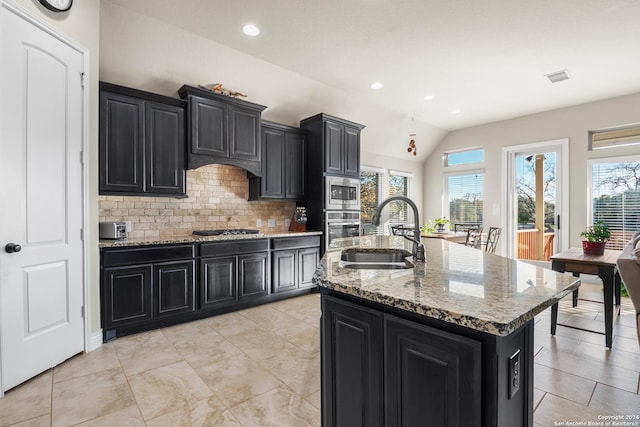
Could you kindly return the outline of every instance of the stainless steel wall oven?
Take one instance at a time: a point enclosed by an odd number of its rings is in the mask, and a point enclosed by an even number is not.
[[[360,211],[326,211],[325,216],[325,248],[329,248],[331,243],[334,239],[354,237],[360,236],[360,230],[361,226],[360,219]]]

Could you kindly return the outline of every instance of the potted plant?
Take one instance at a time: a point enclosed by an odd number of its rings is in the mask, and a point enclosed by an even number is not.
[[[583,253],[589,255],[600,255],[604,254],[606,242],[610,239],[611,233],[607,225],[600,221],[598,222],[581,233],[583,250]]]
[[[445,232],[445,227],[448,227],[449,231],[451,228],[451,224],[449,220],[445,217],[440,217],[442,218],[435,218],[434,222],[437,232],[441,232],[439,233]]]

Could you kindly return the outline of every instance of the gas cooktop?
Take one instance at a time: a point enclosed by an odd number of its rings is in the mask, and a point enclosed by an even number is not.
[[[202,236],[208,236],[229,235],[238,235],[253,234],[257,234],[261,231],[253,229],[217,229],[215,230],[194,230],[191,234]]]

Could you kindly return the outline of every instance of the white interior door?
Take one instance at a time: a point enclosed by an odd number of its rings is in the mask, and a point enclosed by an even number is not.
[[[83,90],[82,86],[83,54],[8,8],[3,6],[0,10],[0,202],[0,335],[2,392],[58,364],[84,349],[83,295],[82,176]],[[18,244],[22,250],[12,252],[8,244]]]

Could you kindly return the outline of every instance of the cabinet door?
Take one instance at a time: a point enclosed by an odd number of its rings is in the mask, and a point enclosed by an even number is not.
[[[145,139],[147,187],[147,193],[174,194],[185,194],[185,177],[186,173],[185,166],[185,138],[184,131],[185,127],[184,108],[152,102],[146,102],[146,123]]]
[[[191,127],[191,152],[194,154],[222,157],[229,157],[228,132],[227,126],[228,114],[228,109],[227,104],[214,100],[191,96],[189,102],[189,108]]]
[[[236,257],[232,256],[230,257],[222,257],[202,259],[200,262],[200,294],[201,309],[210,309],[230,305],[236,303],[238,299],[237,287],[236,264]]]
[[[154,317],[159,318],[187,312],[192,312],[195,310],[194,277],[194,272],[195,260],[188,261],[170,262],[154,265],[154,293],[155,297],[154,310]]]
[[[102,306],[104,326],[105,330],[116,327],[143,322],[152,319],[151,295],[152,265],[141,265],[139,266],[105,268],[102,286]]]
[[[229,157],[237,159],[260,161],[260,131],[261,113],[257,111],[233,105],[229,107],[229,119],[230,123],[229,138]]]
[[[296,271],[297,255],[297,250],[282,250],[272,252],[272,270],[273,292],[276,293],[294,289],[297,289],[298,283]]]
[[[322,355],[322,401],[323,419],[325,427],[377,427],[383,425],[382,354],[382,313],[328,296],[323,296],[322,303],[321,335]],[[424,425],[424,420],[422,422],[414,425]]]
[[[325,172],[329,173],[344,174],[343,137],[342,135],[344,127],[330,122],[325,122],[324,131],[325,129]]]
[[[144,161],[144,100],[107,92],[101,92],[100,97],[99,156],[99,194],[128,193],[141,193],[145,190]]]
[[[359,177],[360,173],[360,131],[349,127],[345,127],[344,138],[345,136],[344,147],[344,174],[350,176]]]
[[[262,160],[261,197],[285,198],[284,162],[285,157],[285,140],[283,131],[263,127],[261,137],[262,139],[261,143],[263,148],[262,153]]]
[[[319,261],[319,246],[314,248],[304,248],[298,250],[299,288],[314,286],[312,279]]]
[[[305,136],[293,133],[285,133],[285,169],[284,167],[285,180],[286,198],[297,199],[302,199],[305,195],[305,180],[306,146]]]
[[[384,322],[385,339],[384,348],[384,387],[385,425],[406,426],[423,425],[424,420],[430,420],[429,425],[452,427],[481,426],[481,342],[462,337],[389,315],[385,315]]]
[[[268,253],[258,253],[238,256],[238,280],[239,298],[245,300],[268,295],[269,291],[268,268]]]

